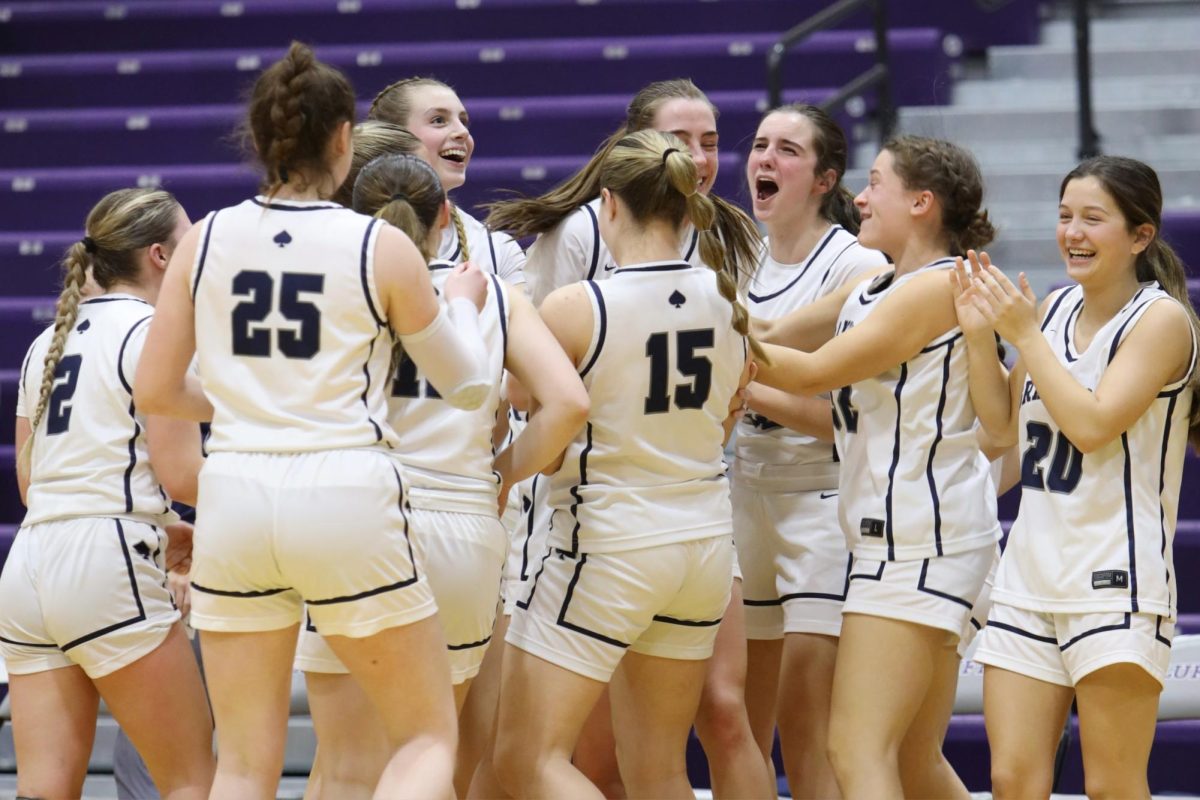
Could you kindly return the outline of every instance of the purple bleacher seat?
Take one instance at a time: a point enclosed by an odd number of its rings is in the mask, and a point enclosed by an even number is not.
[[[256,190],[257,180],[252,168],[234,164],[188,164],[175,166],[111,167],[21,170],[0,170],[0,223],[16,229],[45,230],[78,224],[102,195],[117,188],[134,185],[160,185],[174,193],[194,220],[214,209],[239,202]],[[501,188],[528,194],[542,192],[569,176],[587,160],[588,154],[571,156],[475,158],[470,166],[468,184],[452,194],[455,201],[470,211],[480,203],[503,196]],[[722,153],[715,192],[732,201],[745,202],[744,158],[737,152]],[[32,240],[20,235],[0,239],[0,266],[7,270],[7,258],[19,257],[21,241],[29,251],[36,250]],[[36,257],[37,269],[45,269],[61,256],[62,249],[45,245]],[[54,239],[61,241],[65,237],[60,232]]]
[[[1168,209],[1163,211],[1161,236],[1176,252],[1188,267],[1193,278],[1200,279],[1200,208],[1191,208],[1187,209]],[[1200,290],[1193,289],[1193,304],[1200,295]]]
[[[214,163],[239,160],[243,154],[232,133],[243,118],[246,109],[238,104],[76,109],[0,110],[0,169],[17,169],[37,166],[105,166],[138,163],[151,151],[159,163]],[[592,152],[605,136],[621,124],[630,97],[626,94],[465,98],[478,155],[562,155]],[[736,145],[751,136],[767,100],[765,90],[714,91],[709,96],[721,113],[720,126],[729,144]],[[819,103],[834,94],[833,88],[789,90],[784,96],[785,102]],[[357,111],[364,119],[370,103],[361,102]],[[850,131],[851,118],[843,114],[840,122]]]
[[[1176,625],[1176,635],[1189,634],[1200,634],[1200,612],[1195,613],[1179,613]]]
[[[574,0],[378,0],[334,4],[328,0],[242,0],[236,4],[218,0],[141,0],[135,3],[98,0],[65,3],[61,0],[10,7],[0,19],[0,52],[23,53],[136,49],[153,40],[158,48],[284,46],[293,38],[324,44],[359,42],[384,30],[388,40],[418,42],[445,38],[450,31],[459,39],[479,38],[570,37],[586,30],[590,35],[617,36],[636,30],[645,35],[718,32],[731,30],[783,32],[828,5],[827,0],[609,0],[599,3]],[[1030,44],[1036,41],[1039,18],[1037,0],[987,4],[957,0],[927,0],[921,3],[890,3],[886,13],[891,26],[937,25],[960,39],[967,50],[978,51],[991,44]],[[843,22],[840,27],[870,27],[870,17],[864,10]]]
[[[14,431],[16,408],[16,399],[19,383],[20,369],[6,369],[0,371],[0,443],[7,444],[13,444],[15,440]]]
[[[1180,519],[1177,523],[1174,544],[1174,557],[1177,597],[1177,609],[1180,614],[1191,613],[1200,614],[1200,519]],[[1196,483],[1191,483],[1191,492],[1200,491]]]
[[[0,525],[19,524],[25,514],[25,508],[21,501],[16,479],[15,464],[16,450],[11,444],[0,445]]]
[[[80,239],[83,230],[73,231],[34,231],[10,233],[0,231],[0,272],[4,294],[20,296],[57,294],[61,284],[61,272],[58,265],[63,253],[70,244]]]
[[[776,34],[713,33],[688,35],[430,42],[408,44],[336,45],[316,48],[319,57],[346,71],[360,93],[367,97],[401,75],[433,73],[473,95],[508,96],[518,87],[538,94],[631,93],[651,80],[688,75],[707,91],[736,90],[762,85],[765,53],[776,42]],[[227,103],[252,82],[259,69],[281,56],[283,49],[273,48],[33,55],[9,57],[0,62],[8,107],[31,108],[164,104],[177,102],[181,95],[197,103]],[[940,31],[933,28],[891,29],[889,37],[895,99],[900,104],[929,104],[947,101],[951,64],[957,59],[943,51]],[[868,30],[843,30],[818,33],[785,59],[785,86],[838,86],[873,65],[873,36]]]
[[[39,297],[0,297],[0,364],[14,368],[19,368],[31,342],[54,318],[55,298]]]

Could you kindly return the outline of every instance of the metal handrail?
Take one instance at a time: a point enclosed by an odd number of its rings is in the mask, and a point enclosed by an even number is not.
[[[1089,0],[1074,0],[1074,20],[1076,73],[1078,94],[1078,130],[1079,142],[1078,157],[1082,160],[1099,155],[1101,151],[1099,135],[1095,127],[1092,100],[1090,41],[1090,19]]]
[[[833,96],[818,105],[825,110],[831,112],[844,106],[849,99],[873,87],[877,87],[879,127],[882,141],[889,138],[895,125],[895,110],[892,100],[888,62],[887,31],[883,0],[839,0],[786,32],[767,53],[767,74],[769,106],[773,108],[782,104],[782,63],[787,51],[801,43],[815,33],[835,25],[866,5],[871,7],[874,25],[876,64],[838,89]]]

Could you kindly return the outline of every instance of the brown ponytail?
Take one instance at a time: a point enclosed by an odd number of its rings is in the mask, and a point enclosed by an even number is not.
[[[738,298],[736,281],[730,270],[721,268],[727,261],[725,247],[712,229],[719,213],[713,201],[696,190],[697,174],[695,164],[682,142],[673,135],[648,130],[628,135],[617,141],[601,166],[600,183],[623,201],[636,221],[664,220],[678,229],[686,218],[699,230],[701,255],[705,263],[716,273],[720,293],[732,306],[732,328],[747,339],[756,356],[766,361],[765,353],[749,332],[749,314]]]
[[[355,98],[350,83],[341,72],[317,60],[309,47],[293,41],[286,55],[261,73],[251,92],[245,134],[265,169],[264,191],[271,197],[286,183],[304,191],[308,182],[326,177],[330,171],[326,158],[328,143],[340,125],[355,119]]]
[[[118,283],[137,283],[141,267],[137,252],[154,244],[175,244],[172,239],[181,208],[170,193],[161,190],[139,188],[114,191],[100,200],[89,214],[85,224],[85,240],[70,245],[63,257],[63,287],[58,298],[52,337],[43,365],[42,377],[37,404],[30,420],[32,433],[18,455],[18,466],[28,475],[37,430],[44,416],[55,380],[55,373],[64,353],[67,339],[75,324],[89,267],[97,284],[105,290]]]

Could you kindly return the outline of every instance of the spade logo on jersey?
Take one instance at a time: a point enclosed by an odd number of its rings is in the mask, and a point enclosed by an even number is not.
[[[682,293],[676,290],[669,296],[668,300],[674,307],[679,308],[688,300],[686,298]]]
[[[286,230],[283,230],[272,239],[280,248],[284,247],[292,242],[292,238]]]
[[[76,329],[77,332],[81,333],[87,330],[90,326],[90,320],[85,320],[77,326]]]
[[[149,545],[144,542],[138,542],[132,547],[137,554],[149,561],[154,561],[154,558],[157,554],[157,548],[155,551],[151,551]]]

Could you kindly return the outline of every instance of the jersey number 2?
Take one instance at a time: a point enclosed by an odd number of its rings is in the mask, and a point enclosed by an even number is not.
[[[1027,438],[1030,444],[1022,457],[1021,486],[1033,489],[1068,494],[1076,488],[1081,478],[1083,455],[1061,432],[1056,433],[1046,424],[1030,420],[1027,424]],[[1053,448],[1053,457],[1048,470],[1043,469],[1042,463],[1050,453]]]
[[[311,359],[320,350],[320,333],[321,311],[314,303],[298,299],[301,293],[322,294],[325,276],[311,273],[282,273],[278,304],[278,310],[287,320],[297,323],[297,330],[279,329],[275,331],[279,350],[285,357],[295,359]],[[239,356],[270,357],[272,329],[261,325],[271,312],[274,295],[274,280],[268,272],[245,270],[235,276],[232,283],[233,296],[249,298],[234,307],[232,314],[232,353]]]
[[[668,332],[651,333],[646,342],[645,352],[650,361],[649,393],[644,402],[644,414],[656,414],[669,412],[672,398],[677,409],[700,409],[708,399],[712,382],[712,364],[708,357],[696,354],[697,350],[712,348],[714,344],[714,329],[696,329],[676,332],[676,368],[679,373],[693,379],[690,383],[678,383],[672,390],[670,378],[670,342]]]
[[[75,393],[82,361],[82,354],[73,354],[62,357],[55,369],[53,387],[50,394],[47,412],[47,436],[68,432],[72,408],[71,401]]]

